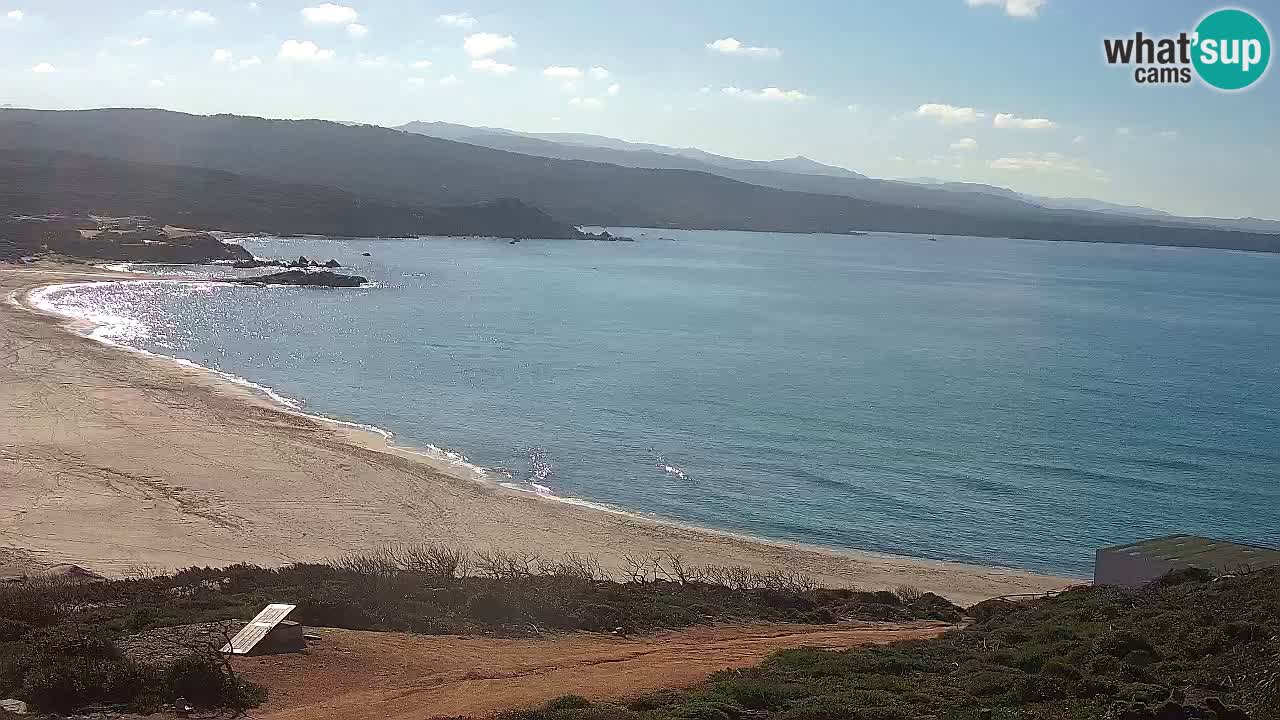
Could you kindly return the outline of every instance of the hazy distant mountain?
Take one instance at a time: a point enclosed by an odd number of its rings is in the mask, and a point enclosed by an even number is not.
[[[1140,206],[1121,204],[1089,198],[1057,197],[1040,196],[1018,192],[1007,188],[983,184],[946,181],[928,177],[904,179],[900,182],[921,185],[958,192],[968,192],[999,196],[1028,202],[1047,209],[1064,210],[1075,210],[1138,218],[1144,218],[1186,225],[1205,226],[1229,230],[1273,234],[1280,233],[1280,220],[1253,218],[1224,218],[1193,216],[1179,216],[1169,212]]]
[[[1205,246],[1280,251],[1280,237],[1135,221],[1113,215],[1046,209],[980,194],[1008,205],[1009,210],[942,209],[869,201],[847,196],[779,190],[704,172],[623,167],[613,164],[533,156],[388,129],[314,121],[289,121],[224,115],[200,116],[153,110],[38,111],[0,110],[0,147],[70,151],[137,162],[219,170],[283,183],[340,188],[362,204],[428,208],[515,198],[569,224],[808,232],[877,230],[1004,237]],[[865,180],[767,171],[772,176],[816,182],[861,183]]]
[[[682,158],[698,161],[703,165],[693,166],[680,164],[678,160],[665,160],[665,165],[652,164],[638,165],[619,163],[634,167],[662,167],[696,169],[708,165],[733,169],[770,170],[803,174],[829,175],[837,177],[865,178],[865,176],[848,169],[821,163],[801,156],[771,161],[752,161],[717,155],[694,148],[677,148],[647,143],[636,143],[603,136],[580,133],[524,133],[488,127],[469,127],[447,123],[414,121],[395,128],[410,132],[493,147],[491,135],[547,141],[572,148],[590,148],[641,153],[646,157]],[[644,162],[655,163],[662,161],[651,159]]]
[[[1186,221],[1201,224],[1211,227],[1245,232],[1274,234],[1280,234],[1280,220],[1247,217],[1235,219],[1229,219],[1206,217],[1181,218]]]
[[[676,148],[579,133],[526,133],[490,127],[475,127],[439,122],[413,122],[396,128],[404,131],[536,156],[609,163],[627,167],[694,170],[727,177],[756,185],[794,191],[839,195],[881,203],[972,212],[1020,213],[1038,208],[1089,212],[1253,232],[1280,233],[1280,221],[1250,219],[1182,218],[1163,211],[1085,198],[1054,198],[1021,193],[1008,188],[980,183],[949,181],[926,177],[891,180],[872,179],[852,171],[800,157],[771,161],[748,161],[716,155],[694,148]]]
[[[824,164],[803,156],[763,162],[768,168],[787,172],[801,174],[828,175],[839,177],[866,178],[866,176],[845,168]]]
[[[724,157],[693,149],[663,148],[664,153],[650,149],[658,146],[579,134],[542,134],[538,136],[490,128],[473,128],[445,123],[414,122],[396,129],[487,147],[543,157],[608,163],[627,167],[694,170],[776,189],[843,196],[884,203],[948,210],[1005,212],[1033,212],[1038,208],[1011,191],[989,197],[948,192],[941,188],[924,187],[901,182],[872,179],[844,169],[825,165],[803,158],[775,161],[747,161]],[[821,174],[798,171],[828,168],[831,173]],[[566,142],[552,141],[548,137],[569,138]],[[586,144],[588,138],[600,144]]]
[[[1118,204],[1089,198],[1024,196],[1044,207],[1060,209],[1071,209],[1145,217],[1171,218],[1176,217],[1171,213],[1138,206]]]

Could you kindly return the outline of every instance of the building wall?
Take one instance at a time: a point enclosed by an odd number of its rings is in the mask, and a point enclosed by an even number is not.
[[[1160,577],[1173,569],[1172,565],[1164,561],[1140,556],[1132,556],[1125,552],[1117,552],[1113,550],[1098,549],[1095,556],[1094,585],[1115,585],[1125,587],[1138,587]]]

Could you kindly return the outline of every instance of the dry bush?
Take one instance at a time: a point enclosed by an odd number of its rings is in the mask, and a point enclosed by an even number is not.
[[[897,587],[895,593],[902,601],[909,604],[917,601],[925,594],[920,589],[912,585],[906,584]]]
[[[589,582],[609,580],[609,576],[596,556],[578,552],[570,551],[553,560],[538,560],[537,565],[537,574],[545,576]]]
[[[332,563],[335,568],[366,577],[385,577],[396,574],[402,570],[398,560],[390,547],[384,547],[356,553],[351,553]]]
[[[535,554],[524,551],[509,551],[498,548],[475,552],[475,566],[478,574],[497,580],[518,580],[528,578],[536,574],[536,569],[540,567],[541,559]]]
[[[451,583],[470,574],[474,558],[469,550],[432,543],[396,544],[389,549],[390,555],[401,569],[426,575],[431,578]]]
[[[807,593],[820,587],[816,580],[798,571],[792,570],[773,570],[762,572],[739,566],[704,565],[688,569],[689,576],[702,582],[724,586],[732,590],[768,590],[797,593]]]

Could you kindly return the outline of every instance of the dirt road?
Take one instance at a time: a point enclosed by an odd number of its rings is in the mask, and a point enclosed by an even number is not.
[[[247,677],[269,688],[270,698],[250,717],[277,720],[364,720],[466,715],[482,716],[503,710],[533,706],[562,695],[574,694],[593,699],[624,698],[663,688],[692,686],[718,670],[754,665],[776,650],[806,646],[840,648],[936,636],[947,627],[932,623],[885,624],[859,623],[828,626],[781,624],[702,627],[625,639],[587,634],[528,639],[414,635],[325,629],[309,630],[322,638],[311,642],[306,654],[239,659],[237,668]]]

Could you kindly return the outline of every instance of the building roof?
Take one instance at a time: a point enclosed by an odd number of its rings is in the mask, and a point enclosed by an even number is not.
[[[1280,566],[1280,550],[1272,548],[1189,535],[1171,535],[1103,549],[1105,553],[1122,554],[1167,562],[1173,568],[1197,567],[1230,571]]]

